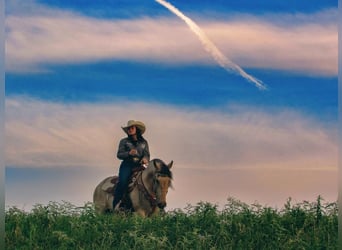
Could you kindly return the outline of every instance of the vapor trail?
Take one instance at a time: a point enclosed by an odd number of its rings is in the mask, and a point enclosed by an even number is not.
[[[259,89],[265,90],[266,86],[262,82],[262,81],[255,78],[244,71],[241,67],[234,63],[225,56],[215,45],[207,36],[204,32],[196,23],[186,16],[179,10],[171,4],[163,0],[154,0],[165,7],[184,21],[189,27],[191,31],[195,33],[201,42],[207,52],[209,52],[216,62],[228,72],[232,72],[240,75],[246,79],[250,82],[255,84]]]

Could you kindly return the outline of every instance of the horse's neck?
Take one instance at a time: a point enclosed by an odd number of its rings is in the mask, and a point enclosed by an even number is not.
[[[150,193],[153,192],[153,177],[155,173],[155,171],[154,167],[150,166],[149,165],[142,173],[142,179],[145,186]]]

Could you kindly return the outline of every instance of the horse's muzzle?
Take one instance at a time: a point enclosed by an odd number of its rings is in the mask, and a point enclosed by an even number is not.
[[[166,207],[166,202],[161,202],[157,204],[160,209],[162,209]]]

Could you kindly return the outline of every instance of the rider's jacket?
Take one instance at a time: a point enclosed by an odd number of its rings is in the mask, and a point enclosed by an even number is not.
[[[149,162],[150,158],[150,155],[148,143],[143,137],[141,137],[136,141],[133,140],[129,137],[125,137],[127,138],[124,138],[120,141],[118,150],[117,154],[117,158],[124,161],[138,163],[144,158],[146,158]],[[137,150],[137,154],[133,156],[129,155],[129,151],[132,149],[136,149]]]

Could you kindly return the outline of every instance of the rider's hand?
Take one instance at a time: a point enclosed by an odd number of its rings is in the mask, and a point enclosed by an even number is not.
[[[144,157],[141,161],[142,164],[147,164],[148,162],[149,161],[145,158]]]
[[[137,150],[136,149],[132,149],[129,151],[129,155],[133,155],[131,156],[137,155]]]

